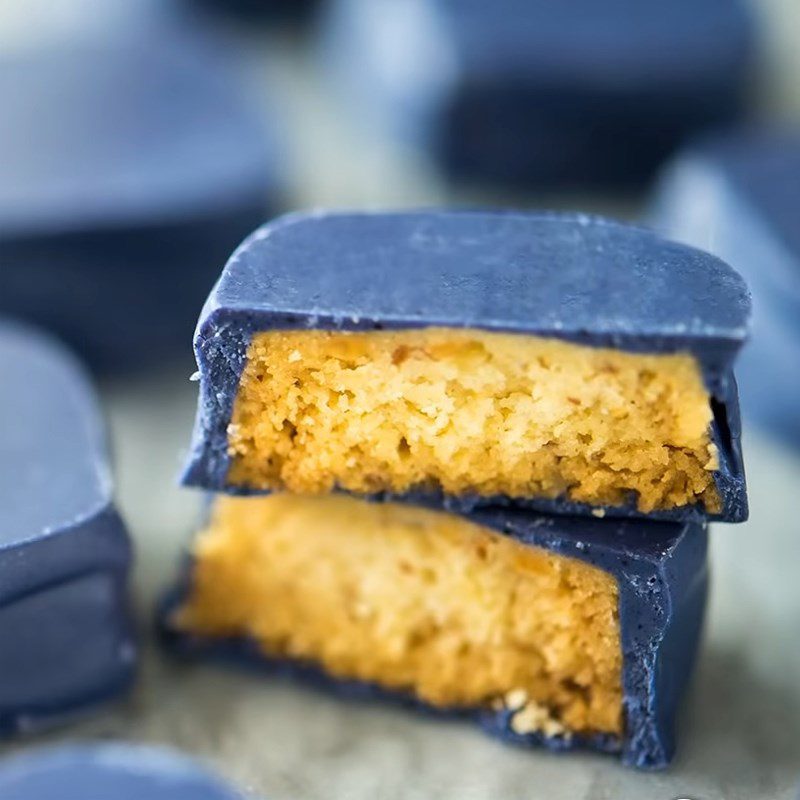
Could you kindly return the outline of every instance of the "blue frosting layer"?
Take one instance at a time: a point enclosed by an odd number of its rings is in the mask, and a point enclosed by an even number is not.
[[[539,734],[519,735],[511,729],[511,712],[482,709],[440,712],[473,719],[491,734],[515,744],[527,746],[542,745],[554,750],[588,748],[619,753],[626,764],[647,769],[667,766],[675,751],[675,717],[695,660],[703,620],[707,591],[707,531],[704,523],[687,522],[683,524],[635,521],[605,521],[567,517],[547,517],[520,510],[486,508],[469,515],[470,520],[527,544],[595,565],[615,576],[619,583],[625,730],[622,742],[611,736],[547,738]],[[223,661],[305,679],[353,699],[389,698],[409,706],[426,708],[416,698],[385,691],[377,686],[355,682],[341,682],[324,675],[314,664],[278,662],[266,658],[253,641],[198,637],[173,628],[170,617],[191,589],[191,562],[178,585],[163,602],[159,622],[165,644],[182,656]]]
[[[86,706],[123,690],[133,678],[136,650],[127,604],[127,589],[131,550],[127,533],[114,505],[103,423],[94,395],[78,363],[62,348],[29,328],[4,323],[0,325],[0,368],[4,388],[0,409],[0,486],[5,500],[0,510],[0,735],[27,732],[71,716]]]
[[[151,747],[116,744],[99,744],[47,748],[0,761],[0,796],[5,800],[242,800],[242,796],[194,761],[173,751]]]
[[[56,331],[95,366],[114,369],[150,362],[183,345],[197,310],[230,250],[261,221],[278,193],[276,142],[262,124],[258,110],[247,103],[226,59],[212,47],[153,36],[145,42],[84,45],[66,50],[46,50],[0,59],[0,93],[5,101],[0,130],[0,313],[21,317]]]
[[[720,518],[734,522],[747,518],[747,509],[736,386],[730,369],[746,337],[750,311],[749,292],[740,276],[714,256],[663,240],[650,231],[582,215],[428,211],[401,213],[326,213],[285,216],[257,230],[231,257],[201,314],[194,343],[201,381],[197,421],[183,483],[215,490],[244,491],[228,483],[227,429],[252,333],[272,329],[317,328],[336,330],[366,330],[434,326],[467,327],[541,335],[585,344],[643,352],[689,352],[698,360],[713,398],[716,418],[711,434],[720,449],[720,468],[715,477],[724,507]],[[567,502],[530,500],[524,504],[547,511],[584,514],[589,508]],[[479,502],[497,503],[498,498],[445,498],[456,509],[469,510]],[[702,515],[704,509],[693,507],[650,515],[674,518]],[[637,516],[634,499],[626,508],[607,508],[607,514]]]
[[[800,136],[775,132],[740,131],[701,141],[681,155],[665,172],[653,198],[650,214],[653,223],[677,238],[704,247],[730,262],[745,276],[753,292],[753,332],[750,344],[745,348],[738,369],[742,387],[742,403],[746,414],[786,440],[800,447],[800,416],[797,411],[800,394],[800,373],[794,368],[800,361],[800,225],[795,214],[800,202]]]
[[[743,113],[747,85],[754,59],[757,35],[754,15],[741,0],[579,0],[501,0],[490,4],[475,0],[333,0],[323,35],[325,58],[361,114],[400,137],[422,146],[452,175],[539,187],[631,185],[641,183],[693,132],[730,123]]]

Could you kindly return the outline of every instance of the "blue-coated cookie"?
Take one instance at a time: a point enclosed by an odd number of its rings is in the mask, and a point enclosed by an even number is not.
[[[319,0],[195,0],[200,4],[224,13],[228,15],[234,15],[246,21],[286,21],[295,22],[304,20],[312,15],[320,4]]]
[[[623,697],[624,733],[622,738],[607,734],[593,736],[526,734],[516,733],[512,724],[513,710],[474,709],[448,712],[426,706],[413,696],[389,692],[379,686],[352,681],[338,681],[326,675],[313,663],[277,661],[266,657],[256,642],[248,639],[228,639],[198,636],[177,625],[174,614],[192,591],[192,563],[188,562],[179,585],[166,597],[160,612],[159,624],[165,645],[184,657],[209,659],[302,678],[352,699],[390,699],[415,708],[469,718],[479,723],[487,732],[515,744],[561,750],[588,748],[619,754],[627,765],[655,769],[668,765],[675,750],[675,716],[693,668],[702,626],[707,592],[707,530],[704,522],[676,523],[548,517],[521,510],[486,508],[468,515],[470,521],[529,545],[588,563],[613,575],[618,582],[620,640],[623,653]]]
[[[800,361],[800,226],[796,213],[800,200],[800,137],[788,133],[740,131],[697,142],[666,169],[653,197],[650,213],[652,223],[674,237],[713,252],[733,265],[747,280],[753,294],[753,335],[750,343],[743,353],[739,369],[742,389],[742,403],[745,415],[794,444],[800,446],[800,375],[795,367]]]
[[[136,651],[127,598],[131,545],[114,503],[103,421],[93,393],[80,366],[63,348],[26,327],[1,323],[0,328],[0,372],[3,376],[3,394],[0,406],[0,483],[3,499],[0,512],[0,735],[29,732],[72,716],[99,701],[110,698],[130,686],[135,667]]]
[[[660,239],[654,232],[582,215],[430,211],[398,213],[316,213],[285,216],[259,229],[233,254],[201,314],[194,342],[200,377],[200,397],[194,437],[183,480],[186,485],[236,492],[253,488],[228,480],[232,462],[227,435],[251,337],[260,331],[320,329],[335,331],[405,330],[435,326],[511,332],[639,353],[689,353],[701,368],[715,414],[710,434],[720,456],[714,478],[721,503],[719,518],[737,522],[747,515],[736,386],[732,376],[733,361],[746,338],[750,307],[748,290],[739,275],[714,256]],[[434,488],[422,487],[398,498],[441,503],[452,510],[468,510],[483,503],[506,503],[508,497],[444,496]],[[515,498],[514,503],[548,511],[585,514],[599,509],[565,499]],[[667,518],[704,516],[703,507],[683,506],[648,515]],[[600,511],[614,515],[639,515],[634,501]]]
[[[35,750],[0,762],[0,795],[5,800],[242,800],[243,796],[192,759],[171,750],[146,746],[115,743],[72,745]]]
[[[153,362],[182,350],[197,311],[227,253],[277,202],[278,184],[276,142],[261,120],[257,101],[249,99],[220,50],[199,41],[193,43],[154,34],[132,40],[78,45],[69,49],[51,48],[0,58],[0,94],[5,98],[0,133],[0,312],[27,319],[54,330],[97,368],[116,370]]]
[[[565,0],[503,0],[490,4],[477,0],[333,0],[323,36],[324,62],[344,87],[343,94],[358,110],[359,118],[425,150],[452,176],[539,188],[631,186],[643,182],[693,132],[730,123],[742,114],[758,36],[752,12],[741,0]]]

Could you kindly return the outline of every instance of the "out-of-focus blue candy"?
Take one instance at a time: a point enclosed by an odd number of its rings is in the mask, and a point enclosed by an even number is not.
[[[133,676],[136,649],[127,608],[127,586],[131,555],[128,537],[113,502],[113,490],[102,419],[91,389],[78,363],[62,348],[31,329],[0,323],[0,372],[3,388],[0,400],[0,658],[0,736],[33,731],[71,716],[127,687]]]
[[[114,744],[99,744],[50,748],[7,759],[0,764],[0,796],[5,800],[242,800],[242,796],[193,760],[169,750],[143,746]]]
[[[786,440],[800,447],[800,220],[800,134],[741,131],[706,139],[687,150],[665,170],[654,196],[650,214],[654,224],[673,237],[704,248],[726,260],[746,278],[753,295],[753,330],[750,344],[744,349],[737,369],[744,413]]]
[[[157,358],[179,347],[192,330],[195,311],[213,282],[220,262],[246,231],[265,218],[277,189],[274,145],[256,109],[248,106],[224,59],[215,49],[166,41],[88,45],[68,50],[48,49],[0,61],[0,92],[4,106],[0,121],[0,311],[33,320],[56,331],[97,367],[116,370]]]
[[[281,21],[299,21],[310,16],[317,8],[321,4],[321,0],[193,0],[201,5],[224,13],[242,18],[249,21],[258,20]]]
[[[541,188],[624,186],[641,183],[692,132],[734,120],[740,114],[755,41],[754,21],[740,0],[450,0],[332,0],[323,35],[325,59],[358,102],[360,114],[425,149],[453,176]]]

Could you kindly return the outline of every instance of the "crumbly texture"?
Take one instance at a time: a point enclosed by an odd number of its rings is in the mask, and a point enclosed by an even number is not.
[[[645,355],[584,346],[546,338],[479,331],[431,328],[386,332],[275,331],[253,336],[227,435],[232,461],[227,480],[253,488],[320,494],[337,488],[360,494],[434,488],[453,495],[506,496],[514,498],[566,498],[598,506],[621,506],[634,496],[642,513],[702,503],[710,514],[722,510],[713,475],[719,464],[709,433],[712,416],[710,401],[695,359],[687,354]]]
[[[209,526],[196,542],[192,589],[174,621],[177,628],[208,637],[249,637],[258,643],[266,655],[310,661],[338,678],[363,680],[408,693],[441,708],[503,707],[512,710],[511,728],[520,733],[542,732],[547,736],[601,733],[622,734],[622,668],[616,579],[599,568],[514,541],[457,516],[401,504],[371,504],[341,495],[312,498],[273,494],[265,497],[219,497]]]

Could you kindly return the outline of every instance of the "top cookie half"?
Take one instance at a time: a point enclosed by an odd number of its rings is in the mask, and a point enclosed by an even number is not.
[[[285,216],[259,229],[234,253],[202,311],[194,342],[201,380],[198,414],[184,484],[232,492],[288,491],[311,495],[339,490],[365,496],[438,504],[462,510],[500,503],[560,513],[667,518],[708,517],[738,522],[747,516],[737,394],[731,366],[746,337],[751,299],[738,273],[712,255],[664,240],[649,231],[583,215],[421,211],[400,213],[315,213]]]

